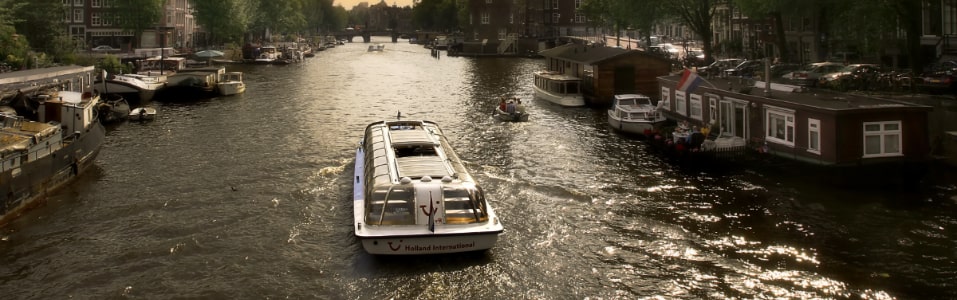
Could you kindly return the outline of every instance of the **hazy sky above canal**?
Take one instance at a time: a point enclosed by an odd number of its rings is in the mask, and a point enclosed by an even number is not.
[[[382,0],[334,0],[333,5],[340,5],[346,9],[351,10],[355,6],[362,2],[367,2],[370,6],[378,3]],[[413,0],[388,0],[384,1],[389,5],[395,5],[399,7],[410,6],[412,5]]]

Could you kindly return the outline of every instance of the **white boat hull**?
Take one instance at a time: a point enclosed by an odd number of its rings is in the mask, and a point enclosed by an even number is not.
[[[219,91],[222,96],[227,96],[244,93],[246,88],[244,82],[225,82],[223,83],[219,83],[218,87]]]
[[[485,234],[451,235],[431,235],[403,236],[393,237],[389,236],[381,237],[360,237],[364,250],[371,254],[382,255],[412,255],[453,253],[486,250],[492,248],[498,240],[499,232]]]
[[[585,105],[584,97],[580,94],[558,94],[549,92],[541,89],[535,86],[535,96],[539,98],[562,106],[571,107],[580,107]]]
[[[646,130],[654,130],[656,126],[659,122],[649,120],[647,121],[623,120],[616,116],[613,110],[608,110],[608,124],[613,128],[619,131],[627,133],[638,134],[644,134]]]

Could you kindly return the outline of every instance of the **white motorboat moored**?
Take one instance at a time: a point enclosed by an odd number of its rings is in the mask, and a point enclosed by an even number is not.
[[[128,119],[132,121],[148,121],[154,119],[157,112],[155,108],[149,107],[139,107],[130,111]]]
[[[383,255],[405,255],[451,253],[486,250],[492,248],[503,231],[503,226],[480,188],[469,174],[437,124],[429,121],[379,121],[366,126],[364,137],[356,153],[354,187],[354,233],[368,253]]]
[[[243,80],[243,72],[227,72],[222,74],[221,78],[218,83],[217,88],[221,96],[226,96],[244,93],[246,86]]]
[[[608,123],[613,128],[623,132],[637,134],[644,134],[646,130],[654,130],[656,125],[666,121],[665,116],[660,113],[655,105],[649,97],[639,94],[621,94],[614,96],[612,108],[608,109]]]

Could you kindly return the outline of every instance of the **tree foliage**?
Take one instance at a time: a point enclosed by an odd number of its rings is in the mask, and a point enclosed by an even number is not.
[[[413,15],[413,24],[419,28],[425,30],[447,32],[456,31],[460,25],[458,20],[460,12],[455,0],[423,0],[414,8]]]
[[[246,9],[247,1],[243,0],[192,0],[191,4],[194,9],[194,14],[197,24],[201,25],[204,30],[208,35],[209,41],[206,43],[219,44],[233,42],[241,42],[249,20],[245,13]]]
[[[713,51],[713,35],[712,20],[714,15],[716,0],[668,0],[662,2],[663,6],[667,11],[667,14],[671,15],[678,19],[681,23],[689,28],[698,37],[702,40],[702,48],[707,62],[712,61]]]
[[[113,0],[109,12],[114,18],[119,27],[133,33],[135,43],[138,43],[139,38],[146,29],[153,29],[160,23],[161,19],[164,15],[163,6],[166,0]]]

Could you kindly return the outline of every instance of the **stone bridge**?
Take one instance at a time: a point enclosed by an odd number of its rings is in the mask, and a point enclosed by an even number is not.
[[[401,34],[397,31],[381,30],[345,30],[343,31],[336,32],[332,34],[338,39],[341,40],[346,40],[349,42],[354,42],[354,38],[358,36],[361,37],[364,43],[369,43],[371,39],[371,36],[391,36],[392,42],[396,42]]]

